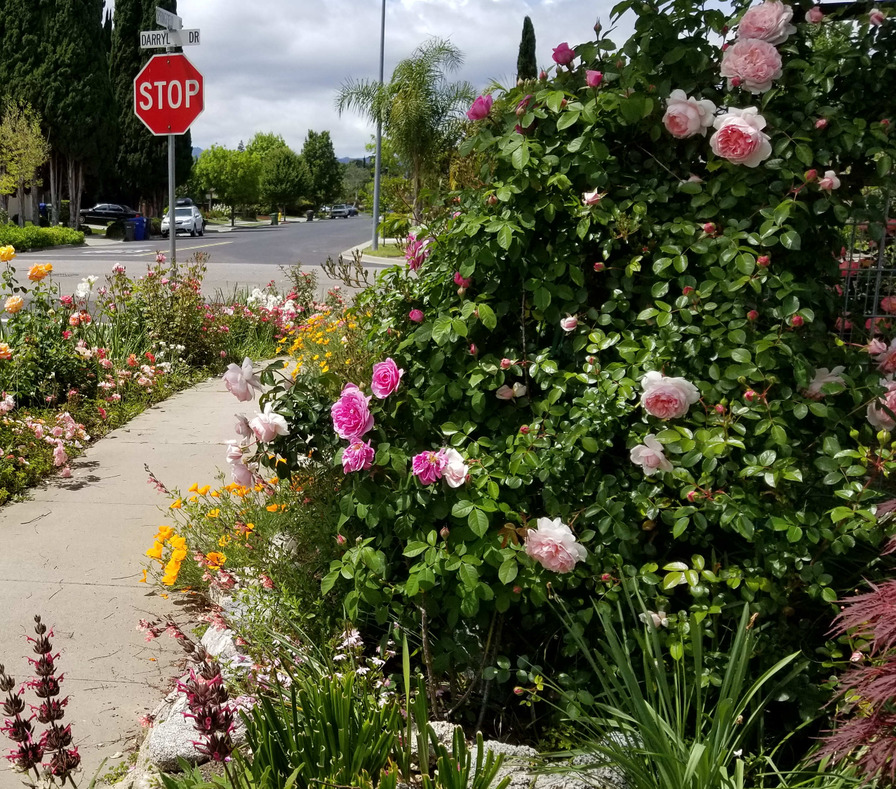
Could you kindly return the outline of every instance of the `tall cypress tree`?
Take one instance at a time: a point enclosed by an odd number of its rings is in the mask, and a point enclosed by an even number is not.
[[[116,0],[113,19],[111,62],[112,83],[119,117],[120,139],[116,160],[116,168],[120,181],[119,189],[131,204],[137,205],[142,199],[148,202],[151,213],[161,213],[167,191],[167,138],[154,136],[134,114],[133,82],[139,71],[154,52],[139,49],[139,31],[156,29],[155,10],[157,6],[176,14],[176,0]],[[188,179],[192,165],[192,137],[188,132],[176,138],[176,180],[179,185]]]
[[[524,20],[517,64],[518,80],[536,79],[538,74],[536,55],[536,44],[534,27],[529,16],[525,16]]]

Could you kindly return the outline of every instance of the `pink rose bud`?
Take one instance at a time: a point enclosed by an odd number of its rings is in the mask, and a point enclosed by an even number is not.
[[[727,409],[725,405],[720,403],[714,406],[714,410],[719,414],[721,415],[725,413]]]
[[[448,536],[449,536],[450,532],[449,528],[446,526],[441,529],[439,533],[443,540],[447,540]]]
[[[818,179],[818,174],[817,170],[813,168],[814,169],[807,170],[804,175],[804,180],[807,182],[813,182]]]
[[[760,397],[758,393],[751,389],[748,389],[744,394],[744,398],[748,403],[752,403],[752,402]]]
[[[496,196],[494,195],[490,195],[487,200],[487,203],[491,206],[492,206],[496,205],[498,201]]]
[[[547,79],[547,75],[546,71],[542,70],[541,70],[539,74],[539,80],[544,81]]]
[[[707,222],[703,226],[703,232],[708,235],[714,235],[716,232],[716,227],[714,223]]]
[[[730,43],[726,42],[721,47],[721,51],[724,52],[730,47]]]
[[[408,315],[409,320],[416,323],[422,323],[424,319],[424,314],[421,310],[417,309],[412,309]]]
[[[562,98],[560,105],[560,110],[565,109],[568,104],[568,100],[564,98],[563,100]]]
[[[748,312],[746,317],[751,321],[755,321],[759,318],[759,313],[755,309]]]
[[[612,580],[612,576],[608,573],[603,573],[601,576],[601,581],[604,582],[609,582]]]
[[[815,128],[821,130],[827,128],[829,121],[825,118],[820,118],[815,121]]]
[[[602,72],[594,70],[586,70],[586,83],[588,87],[597,88],[601,85],[603,77]]]
[[[603,272],[606,268],[606,263],[599,261],[593,264],[593,270],[598,273]]]
[[[522,687],[516,686],[513,691],[516,695],[521,695],[524,693],[524,689]],[[519,587],[514,587],[514,589],[518,588]]]
[[[825,16],[820,7],[816,5],[807,11],[805,17],[806,21],[812,24],[817,24],[821,22]]]
[[[501,369],[506,370],[513,366],[513,361],[507,358],[502,358],[500,365]]]
[[[462,287],[461,287],[457,289],[457,293],[460,297],[464,296],[466,292],[466,288]]]
[[[590,356],[586,357],[586,362],[591,365],[595,364],[596,360],[597,359],[593,356]]]
[[[568,316],[565,318],[561,319],[560,324],[562,329],[567,332],[571,332],[575,330],[578,324],[578,320],[576,316]]]
[[[695,292],[695,289],[691,286],[685,286],[682,290],[682,294],[686,296],[691,294]]]
[[[519,432],[523,434],[527,434],[531,431],[530,430],[529,426],[525,425],[524,425],[520,427]]]
[[[687,500],[692,503],[698,498],[698,492],[695,490],[690,490],[686,495]]]
[[[889,127],[890,123],[889,119],[884,118],[880,121],[880,125],[885,128]]]
[[[732,77],[729,81],[732,88],[738,88],[742,83],[742,79],[739,77]]]
[[[770,256],[766,255],[762,255],[757,258],[757,265],[764,268],[768,267],[770,264]]]
[[[512,589],[513,593],[516,594],[520,594],[522,591],[521,587],[517,585],[515,585]]]
[[[336,538],[337,544],[341,546],[346,544],[346,539],[343,535],[339,534],[337,534]]]
[[[471,278],[464,278],[458,270],[454,275],[454,283],[462,288],[468,288],[471,283]]]
[[[869,23],[874,26],[879,26],[883,24],[887,16],[878,8],[873,8],[869,13]]]
[[[804,320],[802,316],[797,314],[791,317],[790,321],[790,325],[795,328],[802,327],[804,324]]]
[[[471,344],[469,348],[470,355],[474,355],[474,356],[478,354],[478,348],[475,344]]]
[[[850,662],[856,663],[863,661],[863,652],[856,650],[851,654],[850,658]]]

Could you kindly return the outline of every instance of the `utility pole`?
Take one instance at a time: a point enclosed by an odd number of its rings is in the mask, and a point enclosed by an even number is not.
[[[373,205],[372,251],[378,250],[378,229],[380,210],[380,191],[382,147],[382,132],[381,107],[378,115],[376,133],[376,152]],[[382,0],[379,75],[379,89],[382,94],[384,78],[384,41],[386,0]]]

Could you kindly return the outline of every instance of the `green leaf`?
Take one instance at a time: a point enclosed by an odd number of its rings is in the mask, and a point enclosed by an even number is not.
[[[799,234],[792,230],[788,230],[781,235],[780,239],[783,246],[789,250],[799,250],[801,247],[801,240]]]
[[[510,584],[517,576],[519,567],[517,559],[514,557],[505,560],[500,566],[498,572],[498,577],[502,584]]]
[[[477,568],[470,564],[464,563],[460,566],[459,575],[464,585],[471,589],[473,589],[478,585],[479,575]]]
[[[523,139],[521,144],[514,150],[511,156],[511,161],[514,168],[518,170],[525,168],[529,161],[530,157],[529,149],[527,140]]]
[[[511,226],[506,224],[498,231],[497,240],[500,247],[505,250],[509,249],[513,239],[513,230]]]
[[[497,325],[497,320],[494,312],[490,306],[484,303],[479,303],[477,306],[478,315],[480,320],[487,329],[494,330]]]
[[[474,509],[469,513],[468,520],[468,524],[473,532],[479,537],[483,537],[488,532],[489,523],[487,515],[481,509]]]
[[[451,514],[455,517],[460,518],[466,518],[474,509],[474,504],[468,500],[462,500],[456,502],[452,508]]]
[[[575,124],[579,119],[581,113],[578,111],[565,111],[560,117],[557,122],[557,130],[563,130]]]
[[[798,143],[795,148],[795,152],[796,156],[802,164],[809,166],[812,164],[813,158],[813,153],[810,147],[803,143]]]

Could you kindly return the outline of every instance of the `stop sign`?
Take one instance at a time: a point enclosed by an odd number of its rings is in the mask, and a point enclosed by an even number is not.
[[[154,135],[184,134],[203,109],[203,77],[183,54],[157,54],[150,59],[134,80],[134,105],[135,113]]]

